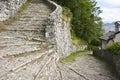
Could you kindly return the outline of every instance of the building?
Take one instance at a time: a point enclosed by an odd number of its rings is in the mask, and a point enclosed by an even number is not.
[[[104,35],[100,37],[100,38],[102,42],[102,46],[101,47],[102,49],[106,49],[106,45],[107,46],[115,42],[120,42],[120,21],[116,21],[118,22],[115,22],[115,31],[110,31]]]

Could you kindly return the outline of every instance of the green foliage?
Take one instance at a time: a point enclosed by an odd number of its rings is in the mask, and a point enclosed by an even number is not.
[[[97,46],[92,45],[88,45],[87,50],[93,50],[94,51],[99,50],[99,47]]]
[[[72,19],[72,15],[73,17],[72,13],[69,8],[65,7],[62,7],[63,11],[63,16],[67,17],[68,18]]]
[[[102,43],[100,39],[98,38],[94,39],[93,39],[90,44],[96,46],[100,46]]]
[[[107,50],[108,50],[112,52],[115,54],[120,54],[120,42],[116,42],[112,44],[108,46],[107,45]]]
[[[66,57],[60,58],[60,62],[64,63],[65,62],[73,62],[77,59],[75,58],[78,57],[78,56],[87,52],[89,52],[87,50],[85,51],[77,51],[70,54],[70,55]]]
[[[55,1],[61,5],[66,7],[70,9],[73,15],[72,21],[71,25],[72,23],[72,30],[74,30],[75,35],[80,39],[85,40],[88,44],[92,44],[91,43],[93,40],[97,42],[99,37],[102,35],[103,31],[102,26],[102,22],[100,17],[99,16],[99,15],[102,11],[99,9],[101,8],[96,6],[97,2],[94,0],[53,0]]]
[[[72,42],[74,45],[87,45],[87,42],[86,41],[81,39],[76,36],[73,30],[71,30]]]

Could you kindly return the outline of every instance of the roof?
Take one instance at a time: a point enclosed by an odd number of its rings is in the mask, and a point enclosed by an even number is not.
[[[115,32],[113,31],[109,31],[109,32],[100,37],[100,39],[105,40],[109,40],[113,38],[115,34]]]
[[[118,21],[113,24],[120,24],[120,21]]]

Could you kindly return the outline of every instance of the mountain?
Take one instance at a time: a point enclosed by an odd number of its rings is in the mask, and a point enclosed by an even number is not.
[[[103,28],[105,29],[105,33],[106,33],[110,31],[114,31],[115,30],[115,26],[113,21],[112,23],[103,23]]]

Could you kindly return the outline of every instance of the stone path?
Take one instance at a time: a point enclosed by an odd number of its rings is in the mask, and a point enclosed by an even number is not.
[[[60,63],[56,63],[55,53],[54,50],[53,46],[46,42],[45,37],[45,27],[44,25],[48,15],[52,12],[50,8],[44,2],[44,0],[32,0],[29,7],[25,10],[23,12],[20,18],[15,22],[10,25],[6,26],[1,32],[0,30],[0,80],[118,80],[107,68],[105,63],[100,61],[96,59],[92,56],[87,54],[83,55],[80,57],[78,57],[75,63],[64,64],[64,65]]]
[[[45,27],[44,25],[48,15],[52,12],[50,8],[46,5],[44,0],[32,0],[29,7],[25,10],[22,13],[20,18],[15,22],[10,25],[5,26],[3,30],[1,31],[0,32],[0,80],[39,80],[38,75],[39,77],[41,72],[47,64],[52,60],[52,56],[50,56],[54,51],[52,47],[53,46],[46,42],[45,37]]]
[[[61,76],[62,80],[120,80],[108,69],[109,65],[108,67],[107,64],[105,62],[101,61],[94,57],[90,54],[85,54],[83,55],[78,57],[76,61],[77,62],[72,63],[68,63],[59,65],[59,69],[61,70]]]

